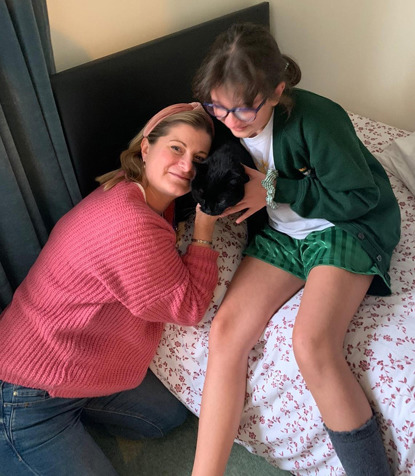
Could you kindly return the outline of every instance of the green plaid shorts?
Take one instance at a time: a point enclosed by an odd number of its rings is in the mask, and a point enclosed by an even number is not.
[[[244,252],[244,254],[258,259],[282,269],[305,281],[312,268],[319,265],[330,265],[358,274],[380,276],[390,291],[389,276],[384,276],[376,264],[353,236],[339,227],[333,226],[320,231],[311,232],[305,239],[296,239],[275,230],[267,224],[253,239]]]

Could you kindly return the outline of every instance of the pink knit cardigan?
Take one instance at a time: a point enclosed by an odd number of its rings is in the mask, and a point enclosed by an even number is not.
[[[217,282],[217,252],[209,248],[191,245],[181,258],[175,249],[175,232],[167,221],[149,208],[137,184],[122,182],[108,191],[99,188],[83,200],[63,217],[54,228],[47,243],[24,281],[16,291],[12,302],[2,315],[0,321],[0,379],[16,384],[46,390],[53,396],[72,398],[106,395],[138,386],[142,381],[160,340],[164,321],[194,326],[203,317]]]

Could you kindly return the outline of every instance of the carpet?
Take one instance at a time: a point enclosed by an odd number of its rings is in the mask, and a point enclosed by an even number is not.
[[[112,436],[97,427],[87,427],[91,434],[109,459],[120,476],[190,476],[195,452],[198,419],[191,413],[185,423],[163,438],[134,441]],[[242,446],[234,444],[225,474],[225,476],[290,476],[288,472],[280,470],[270,465],[264,458],[251,454]]]

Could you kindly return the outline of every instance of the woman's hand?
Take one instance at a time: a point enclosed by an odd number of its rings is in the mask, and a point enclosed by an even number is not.
[[[267,192],[260,182],[265,178],[265,174],[255,169],[250,168],[244,165],[245,171],[249,177],[249,181],[245,185],[245,191],[244,198],[236,205],[225,210],[225,212],[220,216],[224,217],[243,210],[246,210],[241,216],[237,218],[236,223],[239,224],[252,215],[261,209],[266,206],[266,196]]]
[[[196,209],[196,213],[194,226],[193,239],[211,242],[216,222],[220,217],[219,215],[215,216],[209,215],[203,212],[200,207],[200,204],[197,204]]]

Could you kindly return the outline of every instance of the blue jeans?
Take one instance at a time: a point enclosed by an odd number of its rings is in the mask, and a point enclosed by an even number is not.
[[[160,437],[185,421],[188,411],[163,385],[149,370],[141,385],[135,389],[104,397],[71,399],[53,398],[45,391],[10,384],[0,380],[0,474],[19,476],[36,475],[47,476],[113,476],[117,474],[109,461],[84,427],[84,423],[98,423],[106,428],[111,434],[133,439]]]

